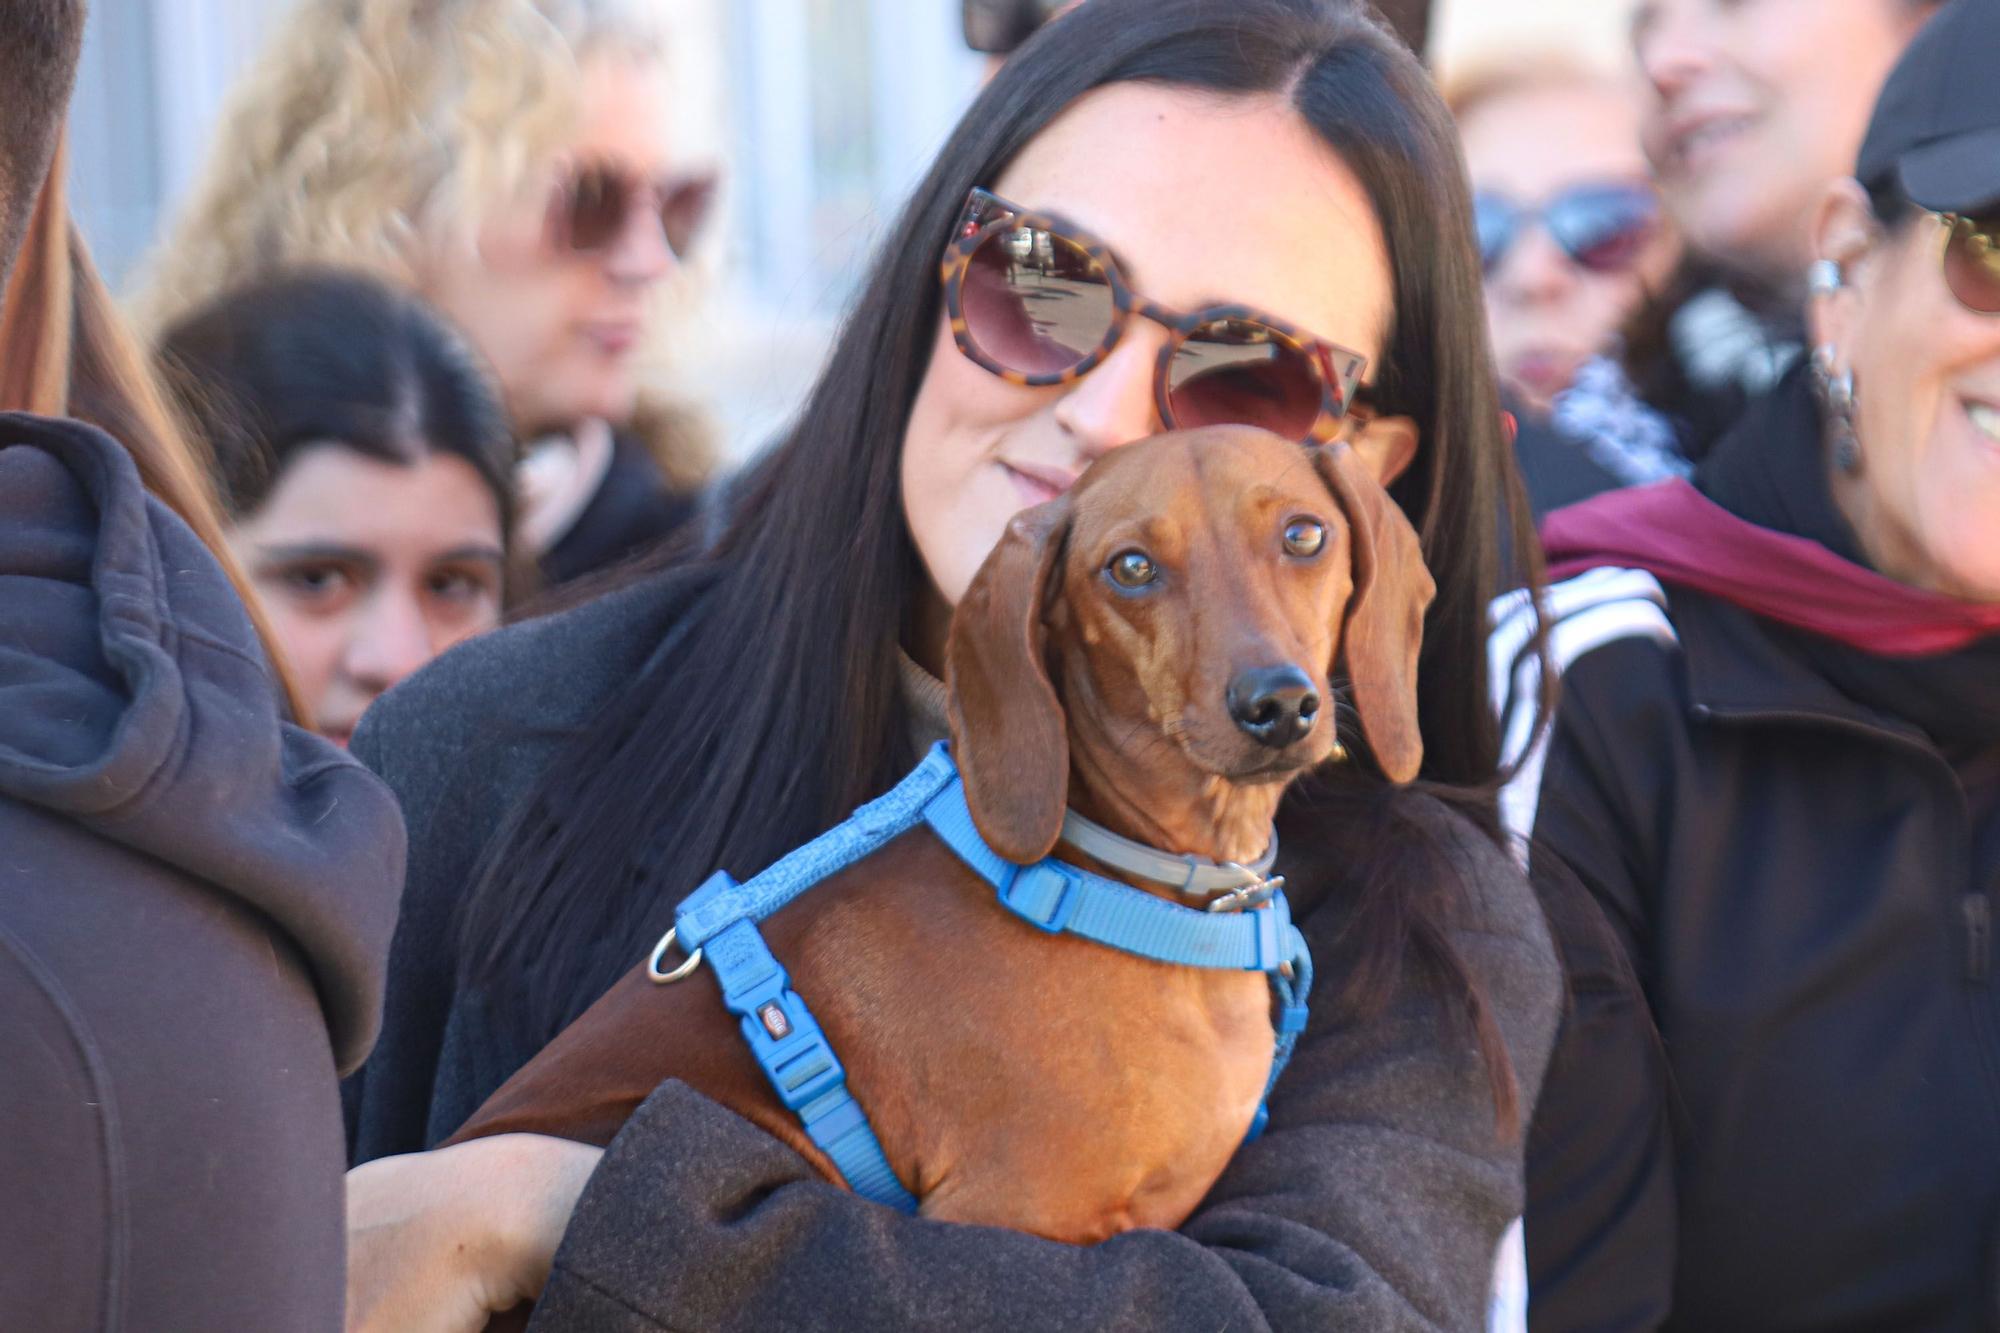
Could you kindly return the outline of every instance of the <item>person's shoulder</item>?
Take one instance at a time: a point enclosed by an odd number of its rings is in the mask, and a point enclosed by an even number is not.
[[[1607,712],[1614,715],[1639,707],[1682,698],[1685,693],[1683,630],[1674,618],[1668,592],[1655,576],[1643,570],[1603,567],[1550,585],[1542,592],[1540,621],[1525,589],[1508,594],[1495,603],[1488,654],[1497,710],[1508,722],[1510,754],[1527,742],[1526,730],[1539,691],[1541,664],[1534,652],[1534,634],[1540,623],[1547,626],[1547,660],[1559,679],[1558,717]]]
[[[1449,918],[1450,929],[1458,933],[1507,937],[1524,941],[1539,949],[1549,949],[1547,932],[1537,900],[1521,865],[1502,838],[1497,838],[1459,804],[1428,792],[1408,791],[1400,795],[1395,809],[1406,830],[1435,849],[1456,880],[1455,910]]]
[[[8,550],[17,557],[46,559],[52,552],[48,539],[93,535],[96,521],[89,489],[78,473],[87,466],[113,470],[121,455],[114,444],[91,428],[75,423],[9,413],[0,415],[0,529],[12,537]]]

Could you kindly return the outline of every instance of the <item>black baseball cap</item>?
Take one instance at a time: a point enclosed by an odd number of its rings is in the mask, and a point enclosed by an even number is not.
[[[1062,8],[1063,0],[962,0],[962,22],[966,43],[974,51],[997,55],[1010,54]]]
[[[1873,192],[1892,186],[1922,208],[1941,213],[1974,213],[2000,202],[2000,52],[2000,0],[1951,0],[1919,33],[1891,72],[1877,103],[1858,158],[1856,179]]]

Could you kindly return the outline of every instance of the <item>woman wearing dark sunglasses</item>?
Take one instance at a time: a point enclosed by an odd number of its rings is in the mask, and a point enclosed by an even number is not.
[[[1809,205],[1822,185],[1850,165],[1872,103],[1895,59],[1941,4],[1938,0],[1642,0],[1632,7],[1632,46],[1647,88],[1641,134],[1663,203],[1688,250],[1681,265],[1624,330],[1620,357],[1594,364],[1556,406],[1553,423],[1559,437],[1612,462],[1677,457],[1683,468],[1702,459],[1724,431],[1804,353],[1803,305]],[[1623,483],[1648,479],[1643,467],[1613,467]]]
[[[1577,871],[1609,926],[1563,942],[1578,996],[1537,1117],[1530,1155],[1531,1311],[1549,1328],[1984,1330],[2000,1321],[2000,976],[1994,945],[2000,874],[2000,102],[2000,10],[1987,0],[1959,0],[1916,40],[1886,84],[1854,176],[1828,187],[1813,216],[1809,357],[1722,440],[1689,483],[1610,494],[1551,516],[1544,530],[1555,573],[1578,576],[1549,590],[1566,689],[1552,738],[1512,793],[1516,824]],[[1629,1007],[1615,985],[1628,968],[1645,985],[1648,1009]]]
[[[1447,116],[1416,59],[1356,7],[1305,0],[1088,0],[1029,40],[973,105],[881,248],[824,375],[788,437],[741,482],[733,522],[709,550],[666,552],[651,574],[600,601],[466,645],[382,700],[353,742],[403,796],[416,847],[379,1054],[352,1090],[351,1315],[358,1327],[477,1326],[486,1310],[542,1288],[536,1326],[555,1328],[1474,1328],[1484,1321],[1496,1247],[1519,1205],[1519,1141],[1555,1018],[1559,977],[1533,897],[1498,837],[1495,724],[1483,700],[1485,594],[1500,581],[1495,512],[1510,512],[1525,547],[1481,325],[1470,212]],[[1254,422],[1300,442],[1346,441],[1417,523],[1440,594],[1426,621],[1419,689],[1428,794],[1395,791],[1364,760],[1318,773],[1281,815],[1282,854],[1325,974],[1349,978],[1346,998],[1317,1013],[1275,1095],[1271,1130],[1240,1153],[1209,1202],[1178,1233],[1137,1231],[1092,1249],[897,1216],[823,1182],[792,1152],[676,1083],[661,1088],[606,1153],[532,1136],[504,1136],[424,1153],[622,973],[712,867],[763,867],[901,777],[936,726],[943,638],[951,608],[1014,514],[1064,491],[1094,458],[1170,426]]]
[[[685,318],[698,306],[694,248],[715,191],[715,176],[679,136],[662,19],[631,0],[302,0],[237,93],[212,151],[212,164],[154,265],[143,305],[157,330],[241,284],[290,265],[362,266],[412,287],[467,335],[497,375],[516,434],[528,444],[520,535],[552,583],[607,565],[667,534],[687,516],[714,457],[698,414],[642,383],[640,359],[668,319]]]
[[[1637,91],[1549,54],[1518,58],[1461,75],[1446,92],[1465,146],[1486,283],[1488,321],[1501,378],[1529,409],[1542,413],[1589,359],[1615,349],[1618,329],[1665,280],[1679,249],[1663,217],[1639,143]]]

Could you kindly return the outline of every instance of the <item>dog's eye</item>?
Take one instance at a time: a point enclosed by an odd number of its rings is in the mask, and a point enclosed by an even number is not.
[[[1107,567],[1112,580],[1121,587],[1133,589],[1144,587],[1152,583],[1158,574],[1155,564],[1144,552],[1135,549],[1122,552],[1113,557]]]
[[[1292,521],[1286,528],[1283,535],[1284,547],[1289,554],[1299,557],[1309,557],[1317,555],[1323,547],[1325,539],[1325,529],[1319,522],[1301,519]]]

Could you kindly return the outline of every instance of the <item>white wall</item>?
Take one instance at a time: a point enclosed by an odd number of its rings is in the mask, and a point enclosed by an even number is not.
[[[1438,0],[1431,38],[1431,62],[1446,79],[1469,59],[1497,51],[1553,49],[1618,70],[1629,65],[1628,29],[1633,0]]]
[[[99,262],[114,285],[120,284],[152,240],[164,208],[182,193],[200,166],[222,98],[283,14],[288,0],[96,0],[90,5],[84,51],[71,110],[71,178],[74,210]]]

